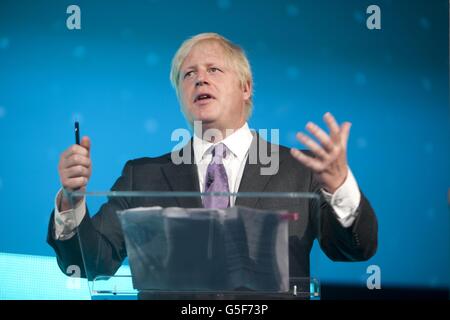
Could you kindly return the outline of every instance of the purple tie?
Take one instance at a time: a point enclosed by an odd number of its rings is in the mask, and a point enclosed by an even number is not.
[[[222,161],[226,154],[225,145],[221,143],[216,145],[212,151],[212,160],[208,166],[205,179],[205,192],[229,192],[228,177],[224,166]],[[227,208],[229,204],[229,196],[205,196],[203,199],[203,204],[205,208]]]

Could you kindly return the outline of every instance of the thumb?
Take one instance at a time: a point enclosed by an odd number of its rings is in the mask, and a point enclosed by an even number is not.
[[[90,153],[91,143],[90,138],[87,136],[83,136],[82,141],[81,139],[80,145],[88,150],[89,154]]]

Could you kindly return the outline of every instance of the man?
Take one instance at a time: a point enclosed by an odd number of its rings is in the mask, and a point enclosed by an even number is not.
[[[192,155],[195,163],[177,163],[173,161],[175,153],[169,153],[157,158],[142,158],[127,162],[120,177],[111,190],[130,191],[177,191],[266,192],[277,191],[300,192],[317,192],[321,198],[321,209],[320,220],[313,208],[299,204],[296,200],[256,199],[219,197],[215,200],[195,198],[168,199],[110,198],[91,219],[84,198],[75,199],[75,210],[63,190],[86,189],[92,170],[90,155],[90,139],[84,136],[80,145],[72,145],[61,156],[58,170],[63,189],[58,193],[49,226],[48,242],[55,249],[60,267],[64,273],[71,264],[82,267],[82,275],[91,278],[99,274],[114,274],[126,256],[125,243],[116,211],[139,206],[225,207],[237,205],[266,209],[282,208],[301,212],[301,218],[289,225],[289,267],[291,276],[304,277],[309,275],[309,256],[315,237],[319,240],[321,247],[330,258],[337,261],[359,261],[369,259],[377,250],[377,220],[369,203],[360,191],[347,163],[346,152],[351,123],[345,123],[339,126],[331,114],[325,114],[324,120],[329,129],[329,134],[313,123],[308,123],[306,128],[321,144],[300,132],[297,137],[311,151],[305,152],[280,146],[275,148],[279,161],[276,172],[270,175],[261,174],[262,162],[251,163],[248,156],[264,141],[248,129],[247,118],[251,115],[252,101],[252,76],[247,58],[240,48],[218,34],[207,33],[198,35],[184,42],[172,61],[171,80],[188,123],[200,122],[202,132],[215,131],[213,135],[208,137],[196,132],[193,139],[182,149],[181,153]],[[77,232],[83,248],[83,262]]]

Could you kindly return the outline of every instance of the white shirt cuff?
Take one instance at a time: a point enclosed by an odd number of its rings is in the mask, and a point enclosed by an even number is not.
[[[86,205],[85,196],[74,209],[59,212],[58,203],[57,203],[59,195],[62,191],[61,188],[56,195],[55,199],[54,220],[54,238],[57,240],[68,240],[75,235],[75,230],[79,225],[84,217],[86,210]]]
[[[350,227],[353,223],[357,216],[357,210],[359,206],[361,198],[361,194],[359,188],[355,179],[349,167],[347,177],[343,184],[332,194],[329,193],[323,189],[321,189],[325,199],[331,206],[335,212],[338,220],[344,228]]]

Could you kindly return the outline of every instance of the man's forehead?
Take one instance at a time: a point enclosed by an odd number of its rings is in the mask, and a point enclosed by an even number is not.
[[[191,49],[189,53],[184,60],[182,64],[182,68],[194,68],[200,66],[209,66],[220,63],[221,64],[228,64],[230,59],[227,56],[223,47],[219,43],[210,41],[212,42],[202,42],[197,44]]]

